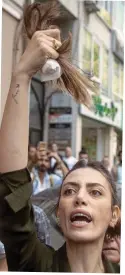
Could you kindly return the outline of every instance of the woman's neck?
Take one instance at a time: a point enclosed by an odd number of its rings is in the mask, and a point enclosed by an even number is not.
[[[104,269],[102,259],[102,251],[103,241],[98,241],[100,242],[85,244],[87,243],[82,244],[80,243],[76,243],[71,241],[67,241],[66,243],[67,255],[69,263],[71,270],[71,272],[88,273],[104,273]]]

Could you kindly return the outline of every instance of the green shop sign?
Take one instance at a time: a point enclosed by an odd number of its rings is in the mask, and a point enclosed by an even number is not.
[[[110,103],[110,107],[106,104],[108,103],[103,104],[102,101],[101,97],[97,96],[93,96],[94,105],[95,109],[95,114],[97,114],[101,117],[107,117],[113,120],[114,122],[116,114],[118,110],[115,106],[113,102]]]

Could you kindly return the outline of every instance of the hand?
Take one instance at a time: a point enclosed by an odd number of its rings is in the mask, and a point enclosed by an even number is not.
[[[55,43],[57,49],[58,48],[61,46],[60,37],[60,31],[57,29],[48,29],[50,30],[40,31],[36,31],[33,36],[31,40],[28,43],[28,45],[25,51],[20,60],[20,61],[16,67],[15,72],[17,74],[22,74],[27,75],[31,78],[37,71],[41,69],[47,60],[48,58],[57,59],[59,55],[54,46]]]
[[[57,162],[58,163],[62,162],[61,161],[61,159],[58,154],[59,153],[53,152],[52,151],[49,155],[49,157],[54,158]]]

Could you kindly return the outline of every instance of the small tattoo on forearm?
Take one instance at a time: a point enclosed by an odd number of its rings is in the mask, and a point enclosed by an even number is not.
[[[20,85],[18,84],[16,84],[16,90],[15,95],[13,92],[12,96],[16,104],[18,104],[16,97],[18,95],[19,91],[19,89]]]

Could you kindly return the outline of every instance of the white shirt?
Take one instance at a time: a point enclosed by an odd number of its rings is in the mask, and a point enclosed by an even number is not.
[[[77,162],[77,159],[75,157],[71,156],[72,157],[67,157],[69,158],[65,157],[63,159],[64,161],[67,165],[70,171]]]
[[[51,158],[51,168],[53,168],[56,163],[56,162],[55,158]]]
[[[46,171],[43,181],[42,185],[41,183],[38,172],[36,169],[33,169],[34,178],[33,183],[33,195],[35,195],[44,190],[52,187],[58,186],[62,184],[62,178],[54,174],[48,174]]]

